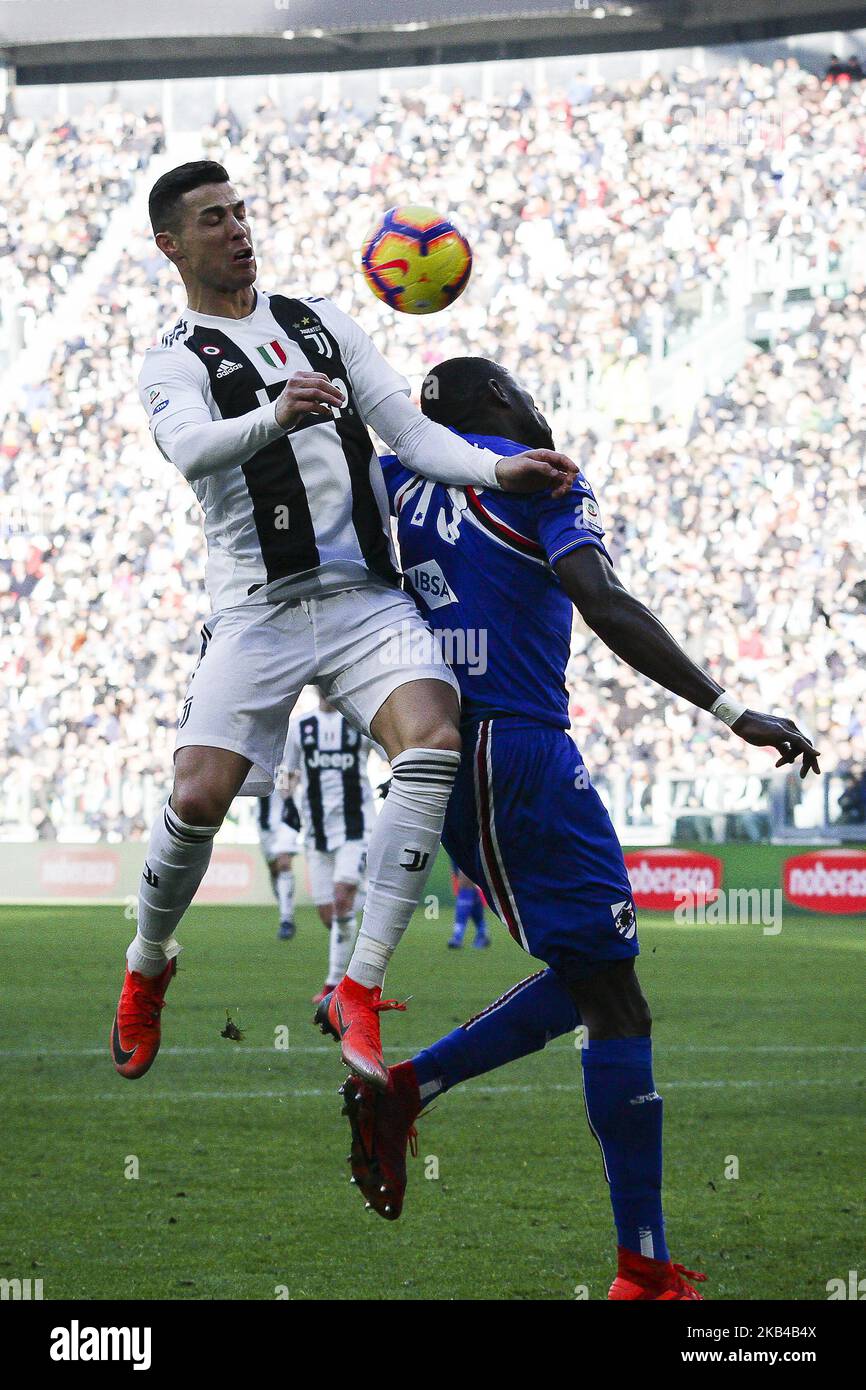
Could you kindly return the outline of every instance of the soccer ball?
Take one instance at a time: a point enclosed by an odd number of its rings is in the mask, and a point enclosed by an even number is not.
[[[361,255],[362,271],[369,287],[378,298],[396,310],[412,314],[427,314],[439,311],[451,304],[465,289],[472,269],[472,251],[466,239],[450,220],[442,217],[431,207],[406,206],[389,209],[364,242]]]

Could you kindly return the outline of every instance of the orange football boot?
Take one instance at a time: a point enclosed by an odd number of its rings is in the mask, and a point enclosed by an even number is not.
[[[177,969],[177,960],[173,957],[160,975],[152,977],[127,969],[123,986],[110,1037],[110,1049],[115,1068],[119,1074],[130,1079],[136,1079],[145,1074],[152,1064],[160,1047],[161,1033],[161,1012],[164,1006],[166,990]]]
[[[323,1034],[330,1035],[340,1041],[342,1061],[351,1071],[379,1091],[385,1091],[388,1086],[388,1071],[383,1061],[380,1031],[379,1014],[387,1010],[405,1010],[405,1004],[392,1000],[382,1000],[380,987],[368,988],[346,976],[334,990],[319,1003],[313,1021],[318,1024]]]
[[[618,1247],[618,1273],[608,1293],[608,1300],[672,1301],[677,1300],[702,1300],[703,1296],[686,1281],[691,1280],[702,1282],[708,1277],[704,1274],[688,1270],[679,1264],[649,1258],[622,1247]]]

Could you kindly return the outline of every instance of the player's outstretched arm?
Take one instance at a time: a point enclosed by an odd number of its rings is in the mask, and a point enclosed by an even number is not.
[[[386,362],[367,333],[353,319],[328,300],[311,300],[325,325],[336,335],[351,377],[353,393],[362,417],[409,471],[446,485],[488,487],[517,492],[537,492],[553,487],[555,497],[568,493],[578,470],[569,458],[552,450],[535,450],[504,460],[491,450],[476,448],[446,428],[427,418],[409,399],[409,382]]]
[[[568,552],[554,567],[561,584],[589,627],[624,661],[657,683],[700,708],[710,711],[724,694],[722,688],[688,656],[654,614],[622,585],[609,561],[595,546],[584,546]],[[729,724],[735,733],[753,746],[771,746],[781,754],[776,766],[793,763],[802,756],[801,778],[811,770],[819,774],[818,752],[791,720],[747,709],[735,713]]]
[[[289,380],[276,401],[257,407],[241,416],[220,420],[212,420],[199,383],[173,365],[174,381],[147,389],[146,382],[141,387],[142,399],[153,415],[154,436],[162,454],[175,465],[189,482],[240,466],[262,448],[293,428],[305,415],[330,415],[333,406],[339,407],[344,401],[343,393],[324,374],[298,372]],[[155,414],[164,404],[169,414]]]
[[[403,392],[397,392],[383,400],[367,413],[366,421],[394,452],[405,467],[420,475],[451,486],[495,487],[505,491],[529,493],[554,488],[553,496],[562,496],[570,490],[578,469],[569,457],[552,450],[534,450],[504,459],[490,450],[476,448],[448,429],[424,416]]]

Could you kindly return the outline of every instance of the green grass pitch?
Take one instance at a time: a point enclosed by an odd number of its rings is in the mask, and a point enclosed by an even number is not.
[[[264,909],[195,908],[183,925],[181,969],[168,994],[162,1053],[146,1078],[130,1083],[114,1074],[106,1048],[130,926],[121,908],[0,909],[0,938],[5,986],[0,1037],[4,1155],[0,1229],[0,1278],[42,1278],[45,1298],[150,1299],[566,1299],[604,1297],[613,1269],[613,1228],[598,1152],[583,1115],[579,1058],[571,1035],[530,1058],[450,1092],[422,1122],[403,1218],[392,1225],[369,1213],[347,1179],[348,1133],[336,1092],[343,1075],[335,1047],[312,1028],[310,997],[323,978],[326,934],[310,909],[301,909],[296,940],[276,941],[274,912]],[[826,1282],[865,1265],[858,1231],[866,1066],[862,1021],[864,922],[790,916],[778,936],[764,936],[760,927],[676,926],[643,916],[640,975],[655,1014],[656,1078],[666,1105],[666,1211],[673,1258],[709,1273],[708,1298],[826,1299]],[[389,972],[388,994],[413,996],[407,1012],[383,1018],[386,1055],[395,1062],[465,1019],[534,968],[496,923],[490,951],[446,951],[450,914],[435,922],[415,918]],[[220,1038],[227,1008],[247,1033],[241,1044]],[[288,1029],[288,1048],[274,1047],[278,1029]]]

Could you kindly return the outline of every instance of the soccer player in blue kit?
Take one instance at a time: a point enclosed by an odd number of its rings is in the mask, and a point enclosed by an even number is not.
[[[519,497],[439,484],[414,475],[391,456],[382,464],[398,532],[403,572],[430,628],[465,640],[450,643],[461,691],[463,756],[446,816],[443,845],[465,874],[479,885],[517,943],[549,966],[518,984],[480,1014],[410,1060],[389,1069],[389,1089],[383,1093],[352,1076],[342,1089],[352,1133],[352,1175],[370,1205],[389,1220],[400,1216],[406,1184],[406,1151],[417,1115],[434,1097],[457,1084],[542,1048],[551,1040],[583,1024],[582,1068],[587,1119],[601,1149],[617,1233],[619,1267],[608,1297],[627,1300],[697,1300],[690,1273],[669,1260],[662,1209],[662,1102],[653,1080],[650,1012],[636,976],[637,924],[630,884],[617,835],[570,734],[565,676],[574,607],[606,645],[636,670],[727,723],[748,744],[776,748],[781,766],[802,757],[801,775],[819,771],[816,749],[791,720],[747,709],[694,664],[655,616],[620,584],[604,546],[600,509],[587,479],[579,474],[569,495]],[[460,358],[436,366],[422,386],[422,411],[478,446],[515,454],[529,447],[554,448],[549,426],[526,391],[503,368],[483,358]]]

